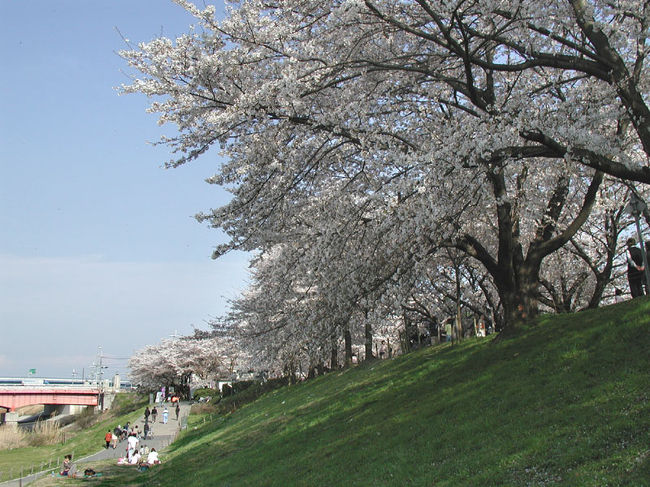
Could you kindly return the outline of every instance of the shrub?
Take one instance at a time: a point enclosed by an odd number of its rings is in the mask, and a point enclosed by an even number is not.
[[[212,403],[199,403],[197,404],[193,404],[191,408],[191,414],[198,414],[196,415],[205,414],[210,414],[217,413],[218,411],[216,404]]]
[[[220,396],[220,393],[218,389],[206,388],[198,388],[193,393],[193,399],[198,400],[202,398],[210,398],[211,402],[215,398]]]
[[[27,440],[30,446],[40,446],[51,445],[59,443],[61,440],[62,435],[61,428],[58,422],[54,421],[40,421],[35,424],[31,433],[27,436]]]
[[[34,424],[32,431],[27,431],[20,427],[12,427],[4,426],[0,427],[0,450],[8,450],[30,446],[41,446],[52,445],[60,443],[62,435],[61,428],[58,422],[46,421],[39,421]]]
[[[222,393],[223,399],[215,405],[217,412],[221,414],[226,414],[234,411],[243,405],[254,401],[264,394],[271,391],[285,386],[289,384],[288,378],[270,379],[264,382],[250,381],[241,381],[245,387],[239,388],[240,392],[235,392],[238,388],[232,386],[232,393],[228,394]],[[234,386],[241,383],[235,383]]]
[[[232,393],[234,394],[238,394],[249,388],[253,386],[253,385],[260,384],[258,381],[250,380],[246,381],[244,381],[234,382],[231,387],[232,387]]]
[[[92,407],[87,407],[78,415],[74,415],[74,429],[85,429],[91,426],[98,421],[99,415],[95,415],[95,409]]]
[[[0,450],[9,450],[22,447],[27,446],[27,433],[20,428],[4,425],[0,427]]]

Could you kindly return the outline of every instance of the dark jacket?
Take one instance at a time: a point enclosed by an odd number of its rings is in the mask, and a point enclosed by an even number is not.
[[[630,278],[639,277],[643,276],[643,271],[637,270],[629,261],[631,259],[637,266],[642,267],[643,265],[643,260],[641,251],[638,247],[634,246],[628,248],[628,256],[629,256],[628,263],[628,274]]]

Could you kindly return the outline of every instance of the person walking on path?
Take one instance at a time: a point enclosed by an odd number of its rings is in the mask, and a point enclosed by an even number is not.
[[[163,412],[163,424],[167,424],[168,420],[168,410],[166,406],[165,405]]]
[[[108,449],[111,444],[113,436],[113,435],[110,429],[109,429],[105,436],[105,448]]]
[[[156,407],[154,406],[152,410],[151,411],[152,422],[155,423],[156,421],[157,416],[158,412]]]
[[[148,405],[145,409],[144,414],[145,424],[148,423],[149,417],[151,412],[150,411]]]
[[[175,410],[176,416],[176,420],[178,421],[179,419],[180,407],[178,402],[177,401]]]

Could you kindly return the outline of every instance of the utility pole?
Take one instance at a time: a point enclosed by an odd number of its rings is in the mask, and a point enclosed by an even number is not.
[[[103,370],[109,367],[104,365],[103,364],[103,359],[104,357],[102,353],[102,347],[98,346],[97,359],[93,362],[92,366],[94,369],[94,381],[98,387],[103,379]]]
[[[102,347],[98,346],[97,358],[93,365],[95,371],[94,376],[94,381],[96,386],[99,393],[98,404],[100,411],[104,409],[104,401],[103,378],[103,369],[108,368],[108,367],[103,365],[103,360]]]

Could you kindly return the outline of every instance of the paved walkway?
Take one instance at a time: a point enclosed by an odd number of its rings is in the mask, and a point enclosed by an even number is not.
[[[191,406],[187,403],[180,403],[180,413],[177,421],[175,411],[168,402],[169,417],[168,421],[165,425],[162,420],[162,412],[164,407],[157,406],[159,413],[155,424],[150,421],[151,432],[153,433],[153,437],[146,440],[140,440],[139,445],[146,445],[149,449],[154,448],[158,451],[162,450],[172,443],[179,431],[186,426]],[[90,462],[109,459],[123,457],[126,455],[126,440],[122,440],[115,448],[102,449],[96,453],[86,457],[73,459],[83,473],[83,464]],[[25,486],[46,474],[50,471],[32,474],[23,478],[0,483],[0,487],[18,487]],[[140,431],[144,431],[144,408],[143,415],[132,426],[138,425]],[[161,456],[164,461],[164,454]]]
[[[169,417],[167,424],[164,424],[162,420],[162,412],[164,407],[156,406],[159,412],[156,423],[149,422],[151,430],[152,437],[145,440],[141,438],[139,446],[146,445],[149,449],[154,448],[159,451],[165,448],[174,440],[180,429],[186,425],[190,409],[190,405],[186,403],[181,403],[179,417],[177,421],[174,409],[168,403]],[[123,440],[114,448],[103,449],[97,453],[88,457],[81,459],[75,459],[76,462],[86,462],[102,460],[112,458],[125,457],[127,441]],[[144,414],[131,426],[138,426],[139,431],[144,431]]]

